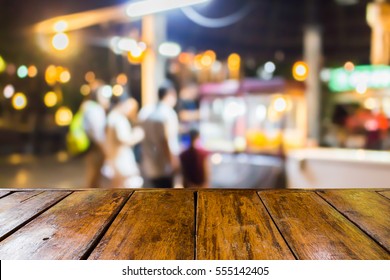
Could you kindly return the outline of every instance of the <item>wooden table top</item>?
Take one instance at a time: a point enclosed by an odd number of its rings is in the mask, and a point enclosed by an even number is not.
[[[301,259],[325,260],[330,259],[390,259],[390,190],[363,190],[359,189],[331,190],[170,190],[127,189],[105,190],[101,189],[85,190],[10,190],[0,189],[0,259],[80,259],[139,260],[143,259],[172,260],[227,260],[276,259],[280,260]]]

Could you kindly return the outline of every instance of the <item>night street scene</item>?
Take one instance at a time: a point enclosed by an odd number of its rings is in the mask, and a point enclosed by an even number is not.
[[[389,187],[385,178],[390,160],[389,150],[390,82],[388,27],[389,7],[385,1],[340,0],[326,1],[215,0],[191,1],[159,1],[152,7],[148,1],[94,1],[2,0],[0,14],[0,188],[118,188],[163,187],[238,188]],[[335,170],[353,171],[354,176],[331,176]],[[158,99],[164,90],[168,100]],[[305,174],[305,167],[312,175]],[[382,168],[375,167],[379,162]]]

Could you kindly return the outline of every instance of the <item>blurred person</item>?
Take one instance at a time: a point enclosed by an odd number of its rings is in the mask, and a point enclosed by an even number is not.
[[[107,162],[106,160],[107,165],[111,171],[112,180],[111,187],[141,188],[143,184],[143,182],[134,154],[133,147],[140,142],[144,137],[143,130],[139,127],[135,127],[133,128],[131,123],[135,123],[139,106],[137,102],[134,98],[130,98],[124,94],[116,100],[113,108],[108,115],[107,122]]]
[[[106,96],[101,89],[104,84],[101,80],[96,80],[91,86],[91,93],[81,105],[80,109],[83,115],[83,127],[90,141],[90,146],[86,155],[86,183],[87,187],[94,188],[99,187],[101,182],[101,169],[104,163],[105,157],[105,149],[104,142],[105,144],[106,113],[110,105],[110,96]]]
[[[141,163],[144,173],[154,188],[174,188],[174,176],[179,167],[179,162],[178,157],[180,150],[178,138],[179,128],[178,116],[174,110],[177,100],[177,92],[171,84],[167,84],[158,88],[158,96],[159,100],[157,104],[147,106],[142,109],[139,114],[139,118],[145,133],[145,137],[141,144]]]
[[[190,146],[180,154],[180,160],[182,169],[183,181],[183,186],[186,188],[207,188],[209,183],[208,153],[200,147],[199,142],[199,134],[198,130],[193,129],[189,131],[190,139]]]
[[[191,129],[199,129],[199,123],[200,118],[199,105],[200,107],[199,100],[198,85],[193,82],[189,82],[180,90],[179,97],[178,106],[177,106],[180,124],[180,134],[182,143],[187,147],[190,141],[190,137],[189,133]]]

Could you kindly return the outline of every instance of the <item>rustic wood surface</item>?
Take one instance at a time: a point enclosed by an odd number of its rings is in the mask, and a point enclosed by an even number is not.
[[[380,193],[380,194],[388,198],[389,200],[390,198],[390,191],[382,191],[378,193]]]
[[[129,195],[128,191],[86,191],[73,193],[9,237],[3,240],[0,244],[0,259],[79,259],[84,256],[126,200]]]
[[[1,198],[9,194],[10,192],[11,191],[1,190],[0,191],[0,198]]]
[[[360,228],[376,240],[390,252],[390,203],[388,203],[388,199],[373,191],[351,190],[345,190],[342,192],[335,190],[319,191],[320,196],[321,196]]]
[[[194,203],[194,192],[185,190],[183,191],[137,191],[131,198],[119,214],[107,233],[92,253],[89,259],[150,259],[167,260],[171,259],[190,260],[194,258],[194,239],[195,227],[194,218],[195,214]]]
[[[390,259],[390,254],[384,249],[315,193],[308,191],[292,191],[288,192],[280,191],[265,191],[259,193],[260,196],[270,213],[279,229],[295,254],[300,259],[319,259],[323,260],[332,259]]]
[[[222,192],[214,191],[199,191],[197,215],[197,247],[196,254],[198,259],[215,260],[213,259],[234,260],[267,259],[294,259],[293,255],[267,213],[258,196],[255,190],[251,191],[226,191]]]
[[[195,190],[122,189],[110,190],[105,189],[73,190],[4,190],[0,191],[0,212],[0,259],[136,259],[180,260],[205,259],[313,259],[317,260],[338,259],[390,259],[389,240],[390,227],[389,223],[390,191],[382,189],[336,190]]]
[[[16,192],[0,199],[0,219],[1,223],[0,230],[0,240],[4,239],[7,235],[31,219],[35,216],[49,208],[57,202],[69,194],[71,192],[53,192],[34,191],[30,192]]]

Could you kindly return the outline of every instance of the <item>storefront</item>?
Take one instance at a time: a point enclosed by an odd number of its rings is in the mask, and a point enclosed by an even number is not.
[[[203,84],[200,90],[201,99],[200,104],[200,129],[202,141],[206,149],[212,152],[211,161],[213,178],[212,183],[213,187],[227,187],[238,188],[246,186],[261,188],[280,186],[280,178],[284,173],[284,153],[290,149],[304,147],[306,138],[306,112],[305,101],[302,88],[296,85],[289,84],[280,78],[267,81],[255,79],[245,79],[241,81],[227,81],[220,83]]]
[[[340,68],[330,70],[330,77],[328,85],[331,96],[331,100],[327,118],[329,120],[325,125],[324,145],[336,147],[380,150],[390,149],[390,138],[388,133],[390,113],[390,66],[378,66],[368,65],[366,66],[356,66],[350,69]]]

